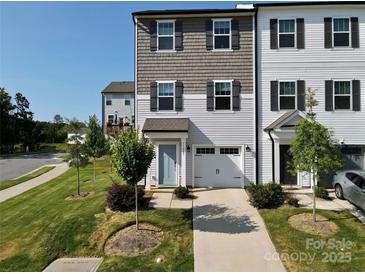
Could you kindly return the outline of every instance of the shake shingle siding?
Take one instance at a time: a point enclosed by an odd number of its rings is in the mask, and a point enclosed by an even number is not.
[[[184,18],[178,20],[182,20],[183,42],[183,50],[171,53],[166,53],[152,52],[150,48],[150,39],[149,28],[151,19],[139,19],[137,25],[137,88],[138,94],[148,94],[150,89],[150,82],[158,80],[178,80],[184,82],[184,94],[201,94],[206,93],[206,84],[208,80],[219,79],[229,79],[241,81],[241,92],[246,94],[253,93],[253,21],[251,16],[245,16],[234,18],[238,20],[239,31],[240,49],[231,51],[219,52],[214,52],[206,50],[206,35],[205,22],[212,18]]]

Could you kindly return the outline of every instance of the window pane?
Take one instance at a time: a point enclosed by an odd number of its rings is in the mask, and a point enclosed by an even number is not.
[[[231,86],[229,82],[225,82],[221,83],[215,83],[215,94],[218,95],[225,95],[229,96],[230,94],[230,88]]]
[[[279,47],[294,47],[295,45],[295,34],[279,34]]]
[[[112,101],[111,100],[107,100],[106,103],[106,105],[112,105]]]
[[[291,32],[295,32],[294,27],[295,29],[295,24],[294,20],[280,20],[279,23],[279,31],[280,33]]]
[[[158,34],[161,35],[173,35],[173,25],[175,25],[171,22],[160,22],[162,23],[158,23]]]
[[[215,21],[214,24],[214,34],[229,34],[230,32],[230,22],[228,21]]]
[[[350,96],[335,96],[335,109],[350,109]]]
[[[343,94],[350,94],[350,82],[348,81],[336,81],[335,84],[335,93],[336,95]]]
[[[160,97],[159,100],[159,110],[173,110],[173,98],[171,97]]]
[[[230,104],[231,106],[230,100],[231,102],[231,98],[229,97],[215,97],[215,109],[218,110],[229,110],[231,109]]]
[[[280,82],[280,95],[295,95],[295,82]]]
[[[343,18],[339,19],[334,19],[334,30],[335,32],[340,31],[349,31],[349,19],[347,18]]]
[[[174,83],[159,83],[159,96],[173,96],[173,93]]]
[[[159,37],[158,46],[159,50],[169,50],[173,49],[173,37]]]
[[[125,105],[130,105],[130,100],[128,99],[129,100],[125,100]]]
[[[286,110],[291,109],[295,109],[295,96],[281,96],[280,99],[280,109]]]
[[[349,33],[334,33],[334,46],[349,46]]]
[[[214,37],[215,41],[215,49],[229,49],[230,47],[229,40],[230,42],[230,37],[228,36],[216,36]]]

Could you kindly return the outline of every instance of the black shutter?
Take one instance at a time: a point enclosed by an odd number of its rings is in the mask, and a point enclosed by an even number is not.
[[[270,48],[273,49],[278,49],[278,20],[276,19],[270,19]]]
[[[156,21],[152,21],[151,23],[150,21],[150,30],[149,28],[150,34],[150,50],[152,51],[156,51],[157,49],[157,23]]]
[[[325,83],[325,110],[328,111],[333,111],[333,81],[331,80],[326,80]]]
[[[231,45],[233,50],[239,50],[240,46],[239,39],[239,21],[234,19],[234,20],[231,21],[231,34],[232,36],[231,41],[232,45]]]
[[[234,80],[232,84],[232,90],[233,88],[232,95],[232,107],[233,111],[239,111],[240,109],[240,87],[241,89],[240,82],[235,80]]]
[[[175,24],[175,50],[178,51],[182,51],[183,49],[183,39],[182,22],[180,21],[176,21]]]
[[[278,103],[278,81],[271,81],[270,85],[271,93],[271,111],[277,111],[279,110]]]
[[[177,81],[175,84],[175,111],[182,111],[183,109],[183,83],[181,81]]]
[[[305,37],[304,22],[304,18],[298,18],[296,19],[297,33],[297,48],[300,49],[304,49],[305,45]]]
[[[207,111],[214,111],[214,82],[212,81],[208,81],[207,84]]]
[[[297,83],[297,109],[303,111],[305,111],[305,81],[303,80],[298,80]]]
[[[352,83],[352,95],[353,103],[352,101],[353,106],[352,107],[353,111],[360,111],[360,80],[353,80]]]
[[[213,25],[212,20],[207,20],[206,23],[206,46],[207,50],[212,50],[213,48]]]
[[[332,18],[328,17],[327,17],[325,18],[324,19],[324,47],[327,48],[332,48]]]
[[[153,112],[157,111],[157,83],[155,82],[151,82],[150,85],[150,108],[151,112]]]
[[[356,17],[351,17],[351,40],[352,48],[359,48],[359,27],[358,18]]]

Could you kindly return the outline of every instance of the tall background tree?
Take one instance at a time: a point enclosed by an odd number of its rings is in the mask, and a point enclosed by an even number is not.
[[[89,117],[89,118],[87,134],[85,140],[85,144],[88,154],[93,160],[93,182],[95,182],[96,178],[96,159],[101,157],[107,153],[108,148],[108,144],[106,139],[102,131],[102,127],[100,125],[95,114]]]
[[[5,88],[0,88],[0,134],[1,152],[10,153],[13,151],[15,132],[15,128],[14,126],[15,122],[15,118],[13,114],[15,107],[11,101],[11,97],[5,90]]]
[[[315,93],[312,89],[308,89],[306,96],[306,106],[308,110],[306,114],[306,119],[303,119],[296,127],[295,132],[295,136],[290,148],[290,153],[292,157],[292,172],[306,172],[310,174],[313,184],[313,221],[316,222],[316,210],[315,189],[319,173],[327,173],[335,171],[342,167],[342,160],[336,142],[333,137],[333,134],[325,127],[316,121],[316,113],[312,110],[318,103],[315,98]]]
[[[138,193],[137,184],[144,178],[151,163],[154,157],[154,146],[146,139],[140,138],[138,129],[131,128],[125,131],[124,131],[118,135],[115,142],[112,146],[112,162],[117,174],[125,180],[128,185],[135,188],[135,205],[136,227],[138,231]]]

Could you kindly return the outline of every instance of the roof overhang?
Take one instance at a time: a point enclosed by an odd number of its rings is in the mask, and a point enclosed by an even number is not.
[[[289,111],[285,113],[277,119],[264,129],[265,132],[274,131],[279,131],[283,130],[288,131],[293,131],[298,122],[303,119],[306,119],[306,115],[302,111],[296,110],[292,110],[294,111]]]
[[[144,123],[142,130],[143,133],[188,133],[189,127],[189,119],[187,118],[147,118]]]

